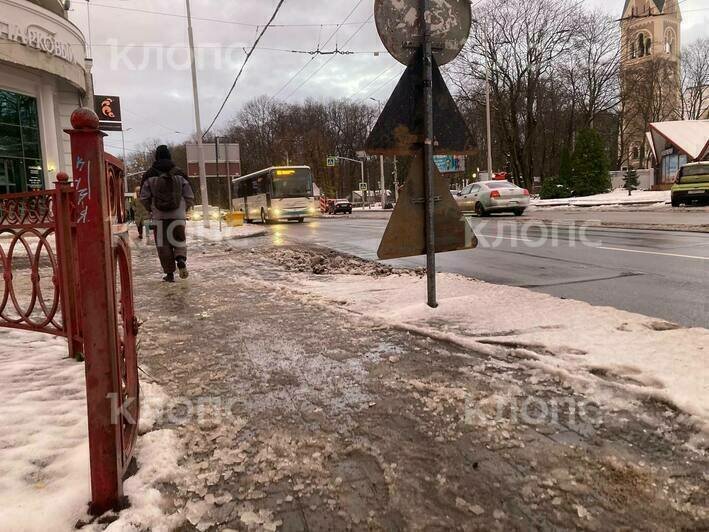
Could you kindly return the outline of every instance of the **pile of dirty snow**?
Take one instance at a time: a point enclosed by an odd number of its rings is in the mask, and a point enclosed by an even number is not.
[[[406,275],[423,275],[423,270],[417,270],[399,269],[375,262],[363,260],[353,256],[343,255],[334,251],[324,249],[276,248],[265,252],[266,256],[270,258],[290,271],[313,273],[318,275],[333,274],[344,275],[369,276]]]

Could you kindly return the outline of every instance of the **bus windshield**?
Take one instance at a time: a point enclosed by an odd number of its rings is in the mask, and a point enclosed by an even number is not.
[[[313,182],[311,173],[309,169],[277,169],[273,171],[272,184],[273,198],[292,198],[313,197]]]

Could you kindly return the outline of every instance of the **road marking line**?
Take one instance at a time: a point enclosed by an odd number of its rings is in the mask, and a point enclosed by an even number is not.
[[[634,253],[655,255],[689,259],[700,260],[709,260],[709,257],[705,257],[688,255],[657,252],[648,251],[636,250],[621,248],[599,246],[595,248],[597,249],[615,251]]]

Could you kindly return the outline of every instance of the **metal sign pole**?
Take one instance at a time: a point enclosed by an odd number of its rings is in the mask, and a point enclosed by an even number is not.
[[[424,112],[424,143],[423,147],[424,163],[425,198],[425,218],[427,269],[428,304],[431,308],[438,308],[436,288],[435,208],[434,186],[433,149],[434,132],[433,127],[433,60],[431,30],[430,0],[421,0],[421,20],[423,33],[422,58],[423,62]]]

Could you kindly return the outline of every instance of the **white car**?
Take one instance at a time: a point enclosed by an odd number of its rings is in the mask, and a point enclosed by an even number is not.
[[[530,204],[530,195],[529,191],[507,181],[495,181],[487,181],[470,184],[454,196],[459,206],[463,212],[474,212],[479,216],[487,216],[491,213],[509,212],[521,217]]]

